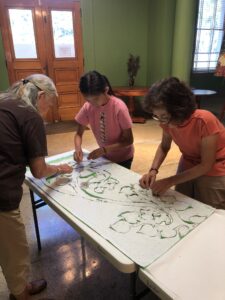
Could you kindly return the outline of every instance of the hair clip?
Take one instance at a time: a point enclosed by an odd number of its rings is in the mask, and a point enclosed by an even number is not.
[[[23,86],[24,85],[28,83],[30,81],[26,79],[22,79]]]

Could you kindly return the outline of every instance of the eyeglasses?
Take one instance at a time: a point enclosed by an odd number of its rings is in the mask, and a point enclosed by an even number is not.
[[[169,116],[165,116],[159,117],[153,114],[152,117],[153,119],[163,124],[167,124],[170,123],[171,119],[171,117]]]

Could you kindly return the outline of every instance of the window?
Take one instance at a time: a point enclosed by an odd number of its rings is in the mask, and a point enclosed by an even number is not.
[[[73,24],[73,18],[72,11],[53,11],[52,9],[51,13],[52,21],[53,33],[54,43],[55,57],[58,58],[75,57],[74,37]]]
[[[37,54],[35,38],[34,32],[33,21],[32,10],[24,9],[9,9],[9,15],[12,34],[14,49],[15,57],[19,59],[26,58],[37,58]]]
[[[193,66],[193,72],[211,72],[215,70],[223,38],[224,28],[225,2],[225,0],[199,0],[199,7],[197,24],[196,35],[195,48]]]

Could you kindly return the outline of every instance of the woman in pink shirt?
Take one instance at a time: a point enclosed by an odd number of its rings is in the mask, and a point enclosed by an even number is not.
[[[140,185],[144,188],[151,188],[154,195],[161,195],[166,192],[169,188],[175,185],[176,190],[188,196],[218,208],[225,208],[225,128],[213,114],[205,110],[196,109],[195,99],[191,89],[177,78],[172,77],[158,82],[152,85],[147,94],[145,100],[145,109],[149,112],[153,114],[153,119],[157,120],[162,128],[163,133],[161,142],[157,150],[149,172],[140,179]],[[182,154],[179,164],[177,174],[173,176],[156,181],[156,176],[161,165],[170,149],[172,140],[177,144]]]
[[[132,123],[127,107],[123,101],[115,97],[108,79],[103,75],[95,71],[91,71],[81,77],[79,87],[81,92],[85,98],[86,102],[76,116],[75,119],[78,124],[77,132],[76,132],[74,140],[75,148],[74,158],[78,163],[83,160],[82,141],[82,137],[86,126],[90,125],[99,147],[89,154],[88,159],[96,159],[103,156],[112,161],[130,169],[133,158],[134,150],[133,144]]]

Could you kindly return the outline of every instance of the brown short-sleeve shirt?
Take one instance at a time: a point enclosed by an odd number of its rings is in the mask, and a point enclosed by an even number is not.
[[[7,211],[17,209],[22,197],[22,185],[25,177],[26,167],[31,159],[46,156],[47,154],[47,145],[44,124],[42,119],[38,112],[30,107],[26,106],[21,102],[17,100],[7,100],[3,101],[0,101],[0,210]]]

